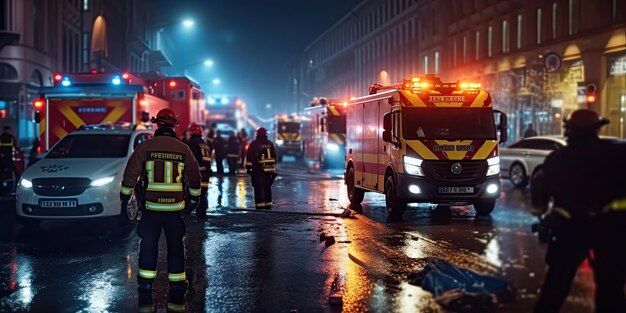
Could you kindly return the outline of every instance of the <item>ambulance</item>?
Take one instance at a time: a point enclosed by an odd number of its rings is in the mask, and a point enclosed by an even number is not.
[[[317,162],[321,168],[337,167],[342,168],[345,162],[346,120],[346,112],[347,102],[337,99],[328,99],[322,98],[316,102],[312,102],[312,106],[305,108],[302,117],[302,132],[305,160],[310,161]]]
[[[370,87],[369,95],[350,100],[347,109],[347,137],[345,171],[344,178],[351,204],[360,204],[366,192],[376,192],[385,194],[387,210],[391,216],[401,217],[409,203],[429,203],[447,205],[461,205],[472,204],[478,215],[486,215],[492,212],[500,192],[500,165],[498,143],[506,141],[507,133],[507,118],[504,113],[493,110],[491,96],[479,83],[465,82],[444,83],[435,75],[406,79],[401,83],[390,86],[375,84]]]
[[[301,132],[301,117],[298,115],[279,115],[274,118],[271,131],[271,137],[277,151],[277,158],[280,163],[283,159],[283,156],[288,155],[294,156],[297,161],[302,160],[303,156],[303,148]]]

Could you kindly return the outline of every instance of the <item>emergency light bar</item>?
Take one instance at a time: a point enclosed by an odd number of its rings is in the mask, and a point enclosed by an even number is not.
[[[104,73],[93,70],[87,73],[67,74],[55,74],[53,77],[55,86],[60,85],[64,87],[68,87],[74,85],[93,85],[100,84],[107,85],[105,84],[118,85],[143,84],[142,80],[126,72],[122,73]]]

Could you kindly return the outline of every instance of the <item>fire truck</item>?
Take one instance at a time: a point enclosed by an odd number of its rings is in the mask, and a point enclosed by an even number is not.
[[[40,133],[40,152],[48,151],[54,144],[69,133],[79,129],[80,125],[95,124],[113,124],[118,123],[143,124],[149,127],[149,119],[157,113],[161,108],[171,108],[176,112],[180,113],[181,124],[178,129],[186,129],[191,121],[203,123],[205,114],[202,99],[202,94],[199,89],[186,78],[167,78],[148,82],[128,73],[103,73],[95,71],[90,73],[70,74],[54,74],[54,86],[40,88],[40,99],[34,100],[35,114],[35,121],[39,123]]]
[[[302,160],[303,156],[303,148],[301,132],[301,118],[297,115],[279,115],[274,118],[272,123],[271,136],[272,140],[275,144],[277,152],[277,158],[279,162],[282,162],[284,155],[291,155],[295,157],[297,161]]]
[[[371,191],[385,194],[387,209],[390,215],[398,217],[403,214],[409,202],[420,202],[447,205],[459,205],[472,204],[479,215],[490,214],[500,193],[500,168],[498,142],[507,141],[507,118],[504,113],[493,110],[491,96],[479,83],[465,82],[444,83],[436,76],[428,75],[405,80],[401,83],[390,86],[375,84],[370,87],[369,95],[353,99],[348,103],[346,160],[344,178],[351,203],[358,204],[362,202],[365,192]]]
[[[314,101],[313,106],[304,109],[302,119],[302,133],[305,158],[310,161],[318,162],[321,168],[329,168],[333,165],[339,166],[343,166],[345,159],[346,121],[346,112],[347,102],[335,99],[329,99],[321,98],[316,104]]]

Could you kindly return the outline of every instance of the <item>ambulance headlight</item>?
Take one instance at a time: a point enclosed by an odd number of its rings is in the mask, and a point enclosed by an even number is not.
[[[33,186],[32,182],[31,181],[24,178],[21,178],[20,183],[19,181],[20,186],[26,189],[32,188]]]
[[[281,139],[277,139],[276,142],[277,145],[280,146],[284,144],[284,140]]]
[[[422,171],[421,165],[423,161],[423,160],[418,158],[406,156],[404,156],[403,161],[404,159],[405,172],[410,175],[423,176],[424,176],[423,169]]]
[[[94,180],[89,184],[94,187],[98,187],[103,186],[109,184],[114,181],[115,176],[110,176],[106,177]]]
[[[327,143],[326,148],[327,150],[332,151],[339,151],[339,146],[337,144],[333,143]]]
[[[490,176],[497,175],[500,173],[500,160],[499,156],[498,156],[491,158],[487,159],[488,165],[488,170],[486,176]]]

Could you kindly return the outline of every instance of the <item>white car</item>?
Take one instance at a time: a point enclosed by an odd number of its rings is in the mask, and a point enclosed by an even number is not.
[[[501,177],[510,179],[511,183],[518,188],[525,188],[528,184],[532,176],[543,164],[546,158],[552,151],[562,148],[567,145],[567,139],[563,136],[553,135],[555,136],[538,136],[522,139],[515,143],[505,148],[500,148],[500,155]],[[600,136],[602,140],[619,140],[616,137]]]
[[[83,126],[78,130],[64,137],[37,163],[25,170],[21,178],[17,189],[16,210],[18,221],[26,226],[34,226],[42,220],[99,218],[106,217],[118,217],[122,223],[132,220],[137,212],[137,200],[133,197],[124,213],[121,208],[119,198],[120,186],[127,161],[135,147],[142,142],[153,137],[153,130],[136,129],[132,126],[104,125],[96,126]]]

